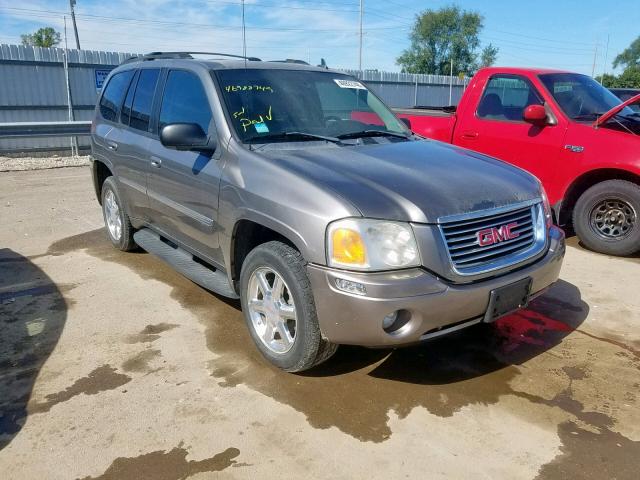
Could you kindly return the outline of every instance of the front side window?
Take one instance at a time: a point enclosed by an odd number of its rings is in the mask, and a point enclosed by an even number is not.
[[[129,126],[135,129],[147,132],[149,131],[152,106],[154,94],[160,71],[159,69],[141,69],[135,92],[131,109]]]
[[[304,70],[266,69],[252,68],[221,70],[215,72],[233,128],[243,142],[254,142],[264,138],[269,141],[278,135],[305,134],[336,137],[374,130],[404,135],[410,132],[379,99],[355,78],[338,73]]]
[[[478,106],[477,112],[477,116],[483,119],[507,121],[523,121],[523,113],[525,108],[530,105],[542,105],[543,101],[541,97],[532,85],[525,79],[519,76],[505,75],[492,76],[488,82]]]
[[[113,75],[106,86],[100,101],[100,113],[105,120],[116,121],[119,109],[126,91],[135,71],[133,70],[127,70]]]
[[[164,91],[159,121],[160,128],[172,123],[194,123],[199,125],[205,133],[209,133],[212,115],[207,96],[199,77],[191,72],[180,70],[169,71]]]

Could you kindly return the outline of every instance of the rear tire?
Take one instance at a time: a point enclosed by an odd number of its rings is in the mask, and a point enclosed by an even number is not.
[[[130,251],[135,250],[137,246],[133,238],[134,229],[126,212],[122,198],[119,194],[115,179],[111,176],[104,181],[101,194],[103,215],[108,236],[113,245],[120,250],[125,251]]]
[[[249,331],[256,345],[265,358],[274,365],[288,372],[300,372],[311,368],[329,359],[337,350],[338,346],[323,339],[320,330],[311,285],[306,273],[306,264],[301,254],[296,250],[281,242],[271,241],[257,247],[249,253],[243,263],[240,279],[240,289],[242,308]]]
[[[640,185],[624,180],[609,180],[597,184],[585,191],[578,200],[573,212],[573,223],[575,231],[581,242],[588,248],[597,252],[618,256],[632,255],[640,250]]]

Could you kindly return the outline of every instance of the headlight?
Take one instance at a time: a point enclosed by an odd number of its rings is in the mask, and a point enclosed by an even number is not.
[[[543,206],[545,218],[545,224],[547,229],[551,227],[553,222],[553,218],[552,211],[546,192],[544,188],[540,182],[540,192],[543,202]]]
[[[357,270],[385,270],[403,268],[421,265],[416,242],[412,228],[408,223],[369,219],[351,218],[336,221],[330,224],[327,230],[328,262],[329,266]]]

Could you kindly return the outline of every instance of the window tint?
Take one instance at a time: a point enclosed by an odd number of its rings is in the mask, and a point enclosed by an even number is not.
[[[136,87],[137,77],[134,77],[128,89],[122,109],[120,117],[120,122],[125,125],[129,125],[133,101],[134,93]]]
[[[133,128],[144,131],[149,131],[150,120],[153,97],[160,71],[159,69],[141,69],[136,88],[131,112],[131,116],[129,125]]]
[[[159,123],[161,128],[166,125],[172,123],[195,123],[201,126],[205,133],[209,131],[209,126],[212,116],[207,97],[200,79],[194,73],[178,70],[169,72],[164,92]]]
[[[100,111],[103,118],[110,121],[115,121],[126,90],[134,73],[134,70],[128,70],[128,71],[117,73],[110,79],[105,89],[100,101]]]
[[[513,121],[522,121],[524,109],[528,106],[534,104],[543,105],[542,99],[532,85],[526,80],[520,77],[510,76],[494,76],[489,80],[479,104],[477,112],[478,117],[487,119]]]

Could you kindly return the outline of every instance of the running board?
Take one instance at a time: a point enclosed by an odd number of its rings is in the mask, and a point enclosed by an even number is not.
[[[159,235],[146,227],[134,233],[134,240],[140,247],[171,265],[177,271],[195,283],[218,294],[229,298],[238,299],[238,295],[229,283],[226,273],[219,270],[208,268],[196,260],[192,254],[181,248],[163,241]]]

